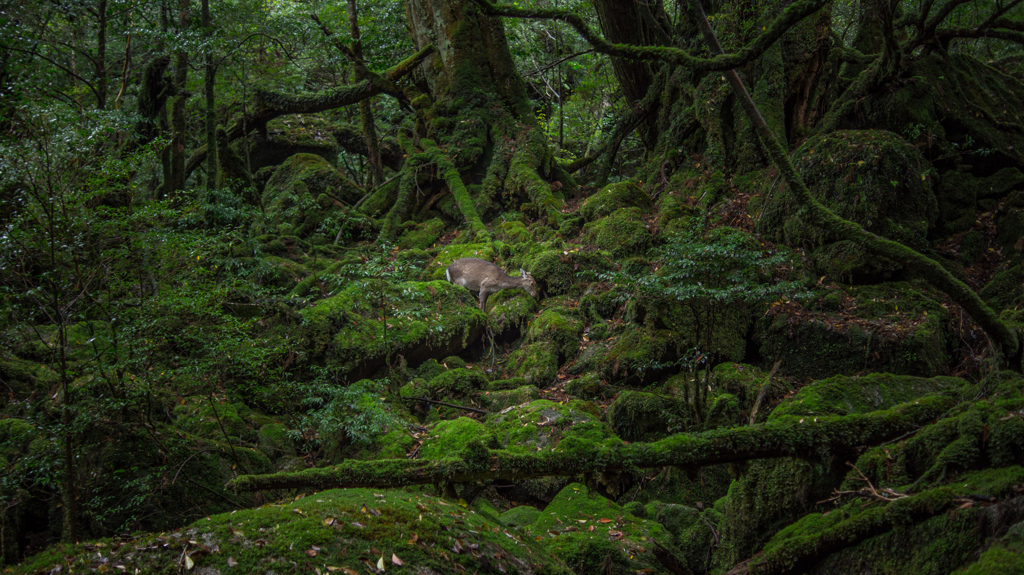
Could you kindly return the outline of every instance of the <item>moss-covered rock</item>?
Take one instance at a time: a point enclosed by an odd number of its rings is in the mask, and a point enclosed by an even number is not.
[[[563,306],[551,306],[530,322],[526,340],[530,342],[548,342],[553,345],[558,354],[560,363],[576,355],[579,348],[580,339],[583,329],[583,323],[573,311]]]
[[[863,131],[839,131],[811,138],[798,149],[793,162],[813,194],[840,217],[859,223],[869,231],[919,249],[928,247],[926,235],[938,216],[937,201],[924,174],[930,167],[921,153],[896,134],[877,130]],[[826,247],[840,239],[834,231],[809,225],[802,217],[799,205],[784,185],[765,208],[764,214],[758,223],[758,230],[771,240],[793,246],[816,248]],[[886,278],[899,267],[851,249],[848,244],[816,253],[814,260],[821,274],[840,279]]]
[[[541,511],[534,507],[526,505],[521,505],[512,508],[500,515],[500,518],[503,523],[511,527],[523,527],[533,523],[540,516]]]
[[[621,208],[636,207],[642,212],[648,212],[652,207],[653,203],[650,195],[637,185],[629,180],[608,185],[587,199],[580,208],[580,212],[587,221],[591,222],[608,215]]]
[[[234,404],[223,402],[218,402],[211,404],[207,397],[194,397],[184,400],[174,408],[175,424],[182,429],[205,438],[212,438],[221,441],[236,441],[247,435],[251,435],[249,428],[239,414],[239,408],[248,409],[242,404]]]
[[[645,392],[625,390],[608,407],[607,418],[614,432],[626,441],[655,441],[677,430],[685,427],[691,413],[683,401],[662,395]]]
[[[916,283],[894,283],[831,290],[802,305],[791,303],[773,306],[755,325],[754,337],[759,346],[762,357],[771,362],[782,360],[782,371],[790,376],[820,378],[831,375],[878,371],[929,376],[942,373],[951,358],[950,346],[952,339],[948,324],[949,312],[943,307],[941,299],[926,286]]]
[[[1003,255],[1014,263],[1024,263],[1024,240],[1024,208],[1010,208],[999,218],[997,226],[997,235],[996,239],[1002,249]]]
[[[585,240],[596,244],[600,249],[608,251],[617,256],[640,255],[645,254],[653,244],[653,238],[639,208],[620,208],[609,215],[601,218],[584,226],[583,236]]]
[[[443,221],[437,217],[414,225],[405,231],[399,238],[397,243],[397,247],[404,250],[415,249],[425,249],[430,247],[440,238],[444,231],[445,225]]]
[[[530,402],[539,398],[539,389],[531,385],[525,385],[512,389],[493,391],[485,391],[477,400],[487,409],[493,412],[500,411],[508,407],[519,405]]]
[[[611,501],[589,491],[581,484],[570,484],[564,488],[536,519],[524,528],[540,537],[543,544],[578,574],[608,573],[623,574],[646,570],[661,572],[664,568],[655,555],[655,546],[660,545],[668,554],[677,554],[671,535],[658,522],[638,518],[627,513],[623,508]]]
[[[36,362],[32,362],[16,359],[0,361],[0,378],[10,391],[19,397],[28,395],[33,392],[44,393],[51,387],[58,382],[60,378],[58,374],[44,365]]]
[[[939,215],[934,231],[934,237],[944,238],[970,229],[975,223],[977,216],[977,201],[985,199],[1002,198],[1012,190],[1024,185],[1024,176],[1018,168],[1006,167],[987,177],[978,177],[968,172],[950,171],[942,175],[936,188],[936,195],[938,203]]]
[[[650,331],[642,326],[628,325],[622,332],[600,342],[593,343],[581,351],[575,363],[568,370],[574,374],[581,374],[592,370],[603,379],[611,383],[636,386],[651,381],[669,365],[681,356],[685,342],[677,333],[667,330],[658,330]]]
[[[295,455],[295,450],[294,441],[289,437],[287,429],[283,424],[277,423],[269,423],[260,427],[258,433],[258,445],[260,450],[266,455],[273,460],[283,457]]]
[[[428,359],[448,356],[465,348],[469,341],[479,336],[486,320],[464,288],[452,285],[445,281],[392,283],[381,284],[371,280],[352,282],[336,294],[300,311],[303,324],[302,335],[306,340],[311,360],[329,361],[351,379],[359,379],[373,374],[386,357],[401,354],[409,364],[415,366]],[[388,303],[388,318],[381,317],[380,303],[382,296]]]
[[[510,355],[506,364],[506,368],[513,377],[521,378],[531,384],[544,389],[553,382],[557,374],[559,366],[558,353],[549,343],[542,342],[524,345]]]
[[[261,200],[268,214],[283,217],[291,212],[312,211],[317,208],[324,209],[332,205],[321,206],[317,199],[323,194],[353,205],[362,197],[363,192],[320,156],[312,154],[297,154],[288,158],[281,166],[277,168],[264,189]],[[300,181],[303,186],[297,186]]]
[[[551,575],[571,573],[562,562],[529,538],[503,529],[485,516],[434,497],[394,490],[347,489],[326,491],[295,501],[208,517],[178,531],[145,537],[84,544],[54,546],[14,569],[14,573],[36,573],[57,566],[76,571],[88,571],[96,565],[122,566],[127,573],[177,574],[193,564],[195,572],[304,574],[319,569],[323,572],[375,570],[379,560],[390,570],[403,570],[395,560],[426,573],[451,573],[458,572],[499,574],[529,571]]]
[[[513,289],[511,290],[502,290],[490,296],[487,301],[490,326],[496,334],[503,334],[507,336],[516,337],[523,331],[529,321],[533,317],[540,305],[536,299],[522,290]]]
[[[456,419],[441,421],[435,424],[432,428],[423,438],[423,443],[419,455],[422,459],[438,459],[455,455],[467,448],[468,445],[474,442],[479,442],[491,449],[499,448],[499,444],[483,423],[466,417],[460,417]]]

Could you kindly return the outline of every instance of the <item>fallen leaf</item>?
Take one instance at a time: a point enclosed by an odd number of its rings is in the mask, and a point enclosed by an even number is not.
[[[315,557],[318,555],[318,551],[314,549],[307,549],[309,550],[305,550],[305,554],[310,557]]]
[[[385,571],[384,557],[382,555],[377,562],[377,569],[381,571]]]
[[[391,560],[393,564],[400,566],[404,565],[400,558],[398,558],[396,554],[393,553]]]
[[[233,557],[229,557],[227,560],[227,564],[230,568],[231,567],[237,566],[237,562]]]

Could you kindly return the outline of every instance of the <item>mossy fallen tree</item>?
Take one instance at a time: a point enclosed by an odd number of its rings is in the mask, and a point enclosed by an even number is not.
[[[297,488],[320,489],[343,487],[394,487],[419,484],[462,483],[499,479],[516,480],[550,476],[571,476],[634,469],[668,467],[696,468],[708,465],[781,457],[815,458],[854,447],[878,445],[912,432],[938,418],[955,404],[951,397],[931,396],[887,410],[855,415],[811,418],[792,416],[762,425],[710,431],[698,434],[680,434],[656,442],[628,444],[618,439],[595,443],[567,439],[549,451],[525,454],[489,449],[479,442],[450,457],[432,460],[412,460],[400,459],[369,461],[350,460],[336,466],[290,473],[241,476],[229,483],[229,487],[242,491]]]
[[[765,550],[730,570],[727,575],[757,574],[762,575],[778,575],[807,572],[828,555],[904,525],[914,524],[956,508],[968,509],[978,502],[994,503],[998,500],[1002,503],[1019,495],[1017,489],[1024,480],[1024,468],[1013,466],[987,472],[998,476],[997,480],[984,486],[987,492],[982,495],[973,491],[980,488],[969,480],[924,491],[917,494],[897,498],[884,504],[862,510],[828,527],[810,530],[811,534],[786,538],[769,544]]]

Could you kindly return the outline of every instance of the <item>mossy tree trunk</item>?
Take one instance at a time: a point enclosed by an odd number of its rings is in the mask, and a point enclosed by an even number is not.
[[[406,4],[413,42],[420,48],[434,44],[438,51],[421,66],[424,88],[430,94],[412,101],[418,113],[417,128],[412,141],[406,143],[407,169],[421,166],[414,176],[404,176],[397,201],[387,216],[381,234],[382,241],[394,240],[399,226],[413,215],[425,199],[450,191],[476,239],[485,241],[489,238],[480,216],[507,200],[554,223],[558,221],[560,201],[552,189],[571,184],[571,179],[555,164],[545,135],[537,123],[523,81],[514,66],[500,19],[484,16],[475,4],[467,0],[412,0]],[[434,170],[429,178],[425,176],[427,168]]]

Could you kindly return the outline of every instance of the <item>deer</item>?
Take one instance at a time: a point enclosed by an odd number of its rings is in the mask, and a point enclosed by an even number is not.
[[[486,312],[485,306],[488,296],[503,289],[522,288],[533,297],[537,296],[536,282],[531,274],[520,268],[521,277],[513,277],[508,275],[498,266],[490,262],[477,258],[461,258],[449,265],[446,271],[446,278],[450,283],[464,287],[473,292],[479,292],[479,306],[482,311]]]

